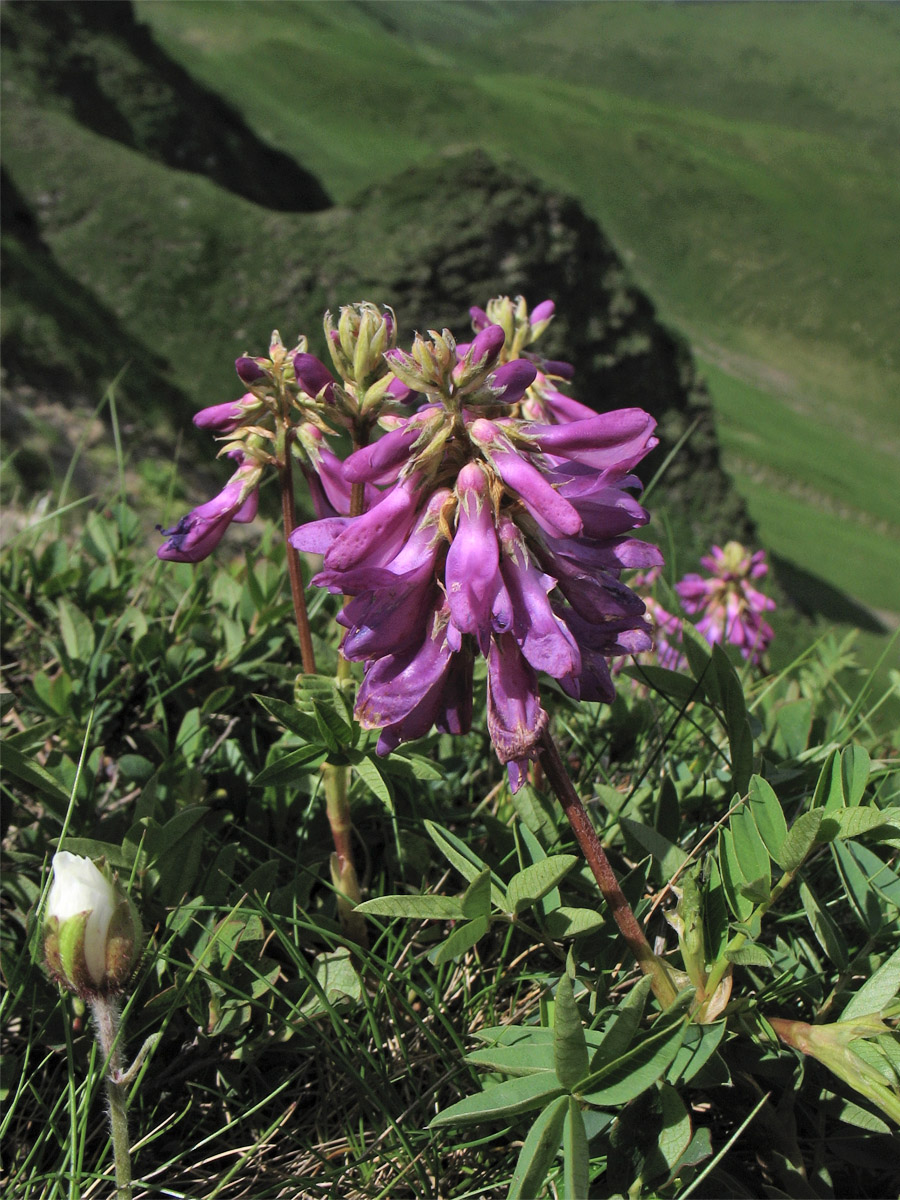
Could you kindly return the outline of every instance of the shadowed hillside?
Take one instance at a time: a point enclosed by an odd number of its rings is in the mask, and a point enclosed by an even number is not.
[[[548,335],[548,352],[568,356],[576,365],[577,395],[599,408],[642,404],[659,418],[662,441],[655,463],[692,427],[653,504],[664,496],[671,537],[693,553],[714,537],[751,535],[741,501],[721,470],[709,399],[696,380],[688,347],[659,323],[649,300],[633,285],[611,245],[575,200],[548,189],[509,159],[498,165],[479,150],[445,154],[366,191],[345,206],[316,214],[278,212],[251,202],[226,187],[227,179],[184,174],[170,164],[184,161],[196,131],[187,123],[183,143],[100,135],[96,112],[87,120],[80,104],[71,104],[73,70],[50,69],[40,105],[32,88],[38,45],[50,56],[51,41],[34,30],[36,6],[23,2],[11,6],[17,50],[8,54],[5,158],[40,253],[13,252],[20,267],[7,278],[12,329],[34,327],[52,307],[55,333],[42,360],[43,378],[97,392],[129,360],[125,393],[134,412],[167,412],[173,423],[187,423],[192,409],[236,393],[232,364],[236,355],[265,347],[273,324],[288,338],[304,331],[322,354],[321,311],[365,297],[395,306],[406,339],[418,328],[447,325],[463,336],[469,328],[468,308],[497,294],[524,294],[533,303],[552,296],[560,316]],[[109,113],[139,111],[127,85],[138,68],[103,75],[98,66],[122,51],[121,25],[131,30],[130,50],[146,52],[155,77],[169,78],[157,47],[125,19],[124,6],[110,5],[107,24],[95,16],[97,6],[59,5],[72,28],[91,31],[90,52],[71,52],[80,72],[102,83]],[[8,358],[8,384],[14,389],[40,382],[37,358],[13,349]],[[168,100],[150,89],[141,101],[145,130],[164,129]],[[39,288],[27,263],[42,262],[74,285]],[[244,133],[223,109],[217,115],[225,145]]]
[[[157,45],[147,26],[137,21],[130,0],[91,2],[17,0],[3,5],[4,74],[21,97],[70,113],[85,126],[172,167],[204,175],[225,188],[269,208],[287,211],[315,211],[327,207],[331,200],[317,179],[288,155],[265,144],[247,126],[237,110],[198,83]]]

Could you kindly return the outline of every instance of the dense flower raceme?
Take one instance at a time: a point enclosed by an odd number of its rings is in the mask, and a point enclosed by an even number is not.
[[[472,667],[476,652],[487,658],[488,727],[500,761],[508,764],[512,787],[519,787],[548,720],[539,697],[537,671],[549,673],[572,697],[608,701],[614,697],[607,658],[649,648],[650,638],[642,601],[618,578],[624,568],[648,568],[662,563],[658,550],[627,535],[648,517],[628,491],[640,485],[631,470],[656,443],[653,418],[638,408],[599,414],[572,401],[557,413],[546,399],[548,377],[533,358],[509,358],[509,353],[532,340],[553,314],[549,301],[528,315],[523,301],[495,303],[504,325],[474,316],[476,336],[467,346],[458,346],[448,331],[415,340],[411,353],[391,349],[384,355],[395,375],[423,400],[412,415],[382,420],[389,433],[348,457],[342,469],[346,480],[380,489],[366,511],[354,517],[336,515],[299,527],[290,537],[297,550],[323,554],[323,566],[312,582],[350,598],[338,618],[347,630],[342,649],[347,658],[367,663],[355,711],[364,727],[381,729],[378,751],[384,753],[432,728],[463,733],[470,724]]]
[[[776,608],[775,602],[757,589],[751,581],[763,578],[768,570],[763,550],[752,553],[736,541],[730,541],[722,548],[713,545],[710,555],[701,558],[701,565],[711,574],[706,578],[694,573],[686,575],[675,587],[684,608],[692,616],[701,616],[696,626],[709,643],[727,643],[737,646],[745,660],[759,664],[773,637],[773,629],[765,620],[763,614]]]

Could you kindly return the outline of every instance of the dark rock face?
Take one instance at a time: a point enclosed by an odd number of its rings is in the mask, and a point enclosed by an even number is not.
[[[343,244],[326,267],[330,303],[347,302],[349,288],[359,280],[352,299],[366,294],[395,305],[402,330],[448,327],[460,337],[470,329],[468,307],[500,294],[524,295],[531,306],[549,297],[555,301],[558,315],[539,344],[543,353],[572,361],[577,370],[571,394],[598,410],[639,405],[659,420],[660,447],[642,464],[641,477],[647,482],[686,433],[691,432],[666,469],[653,505],[663,496],[679,540],[700,551],[716,538],[754,539],[754,529],[744,505],[721,466],[712,410],[705,386],[698,380],[688,345],[657,319],[651,300],[634,286],[610,243],[573,198],[550,192],[514,164],[498,165],[480,151],[444,157],[412,170],[360,196],[342,230]]]
[[[316,178],[286,155],[264,144],[245,124],[238,113],[217,96],[200,85],[158,47],[147,27],[137,22],[130,0],[13,0],[3,5],[3,49],[16,58],[16,79],[29,88],[38,103],[56,103],[94,131],[118,141],[172,167],[201,174],[238,195],[271,209],[294,212],[314,212],[328,207],[331,199]]]

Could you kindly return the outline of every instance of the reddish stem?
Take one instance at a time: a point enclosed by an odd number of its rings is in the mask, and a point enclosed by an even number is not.
[[[663,962],[653,951],[633,911],[622,890],[588,814],[576,792],[551,735],[545,729],[540,741],[539,762],[564,811],[613,917],[642,971],[651,977],[653,991],[662,1006],[666,1007],[675,1000],[676,991]]]

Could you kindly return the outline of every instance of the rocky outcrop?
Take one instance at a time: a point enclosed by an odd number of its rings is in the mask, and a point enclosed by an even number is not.
[[[497,164],[479,150],[443,156],[366,192],[357,200],[320,270],[331,304],[370,294],[395,305],[402,328],[447,327],[461,335],[469,329],[468,307],[499,294],[523,294],[533,304],[550,297],[556,302],[558,315],[540,343],[543,352],[575,363],[574,395],[597,410],[640,405],[659,420],[660,446],[641,468],[647,481],[676,446],[681,446],[666,467],[660,491],[678,540],[700,550],[719,537],[753,540],[754,530],[744,505],[722,467],[709,395],[697,376],[688,344],[659,321],[650,299],[634,285],[609,240],[573,198],[550,191],[511,162]]]

